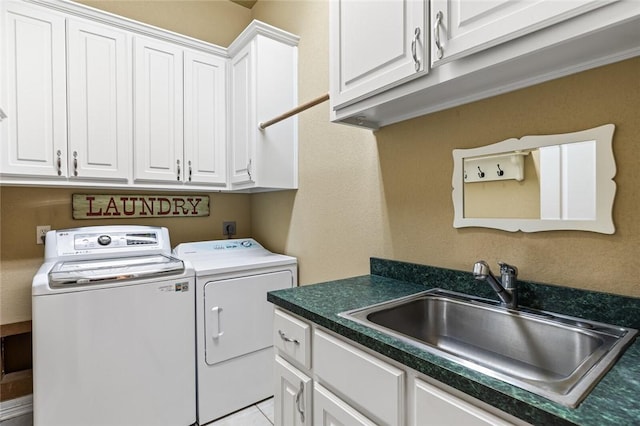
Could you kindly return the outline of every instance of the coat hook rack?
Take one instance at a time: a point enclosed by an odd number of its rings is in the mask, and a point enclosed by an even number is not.
[[[503,153],[469,158],[463,159],[464,166],[464,170],[472,170],[475,172],[467,174],[465,171],[464,180],[465,183],[479,182],[486,182],[500,180],[511,180],[522,181],[524,178],[524,159],[529,152],[515,151]]]
[[[305,103],[282,114],[270,120],[264,122],[260,122],[258,126],[261,131],[272,125],[308,109],[314,106],[326,101],[330,98],[328,93],[323,95]]]

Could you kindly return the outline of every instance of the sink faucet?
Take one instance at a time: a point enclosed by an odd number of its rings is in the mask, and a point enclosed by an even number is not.
[[[476,280],[486,280],[496,292],[498,296],[506,307],[513,309],[517,309],[517,279],[518,269],[514,266],[509,265],[503,262],[499,262],[501,278],[501,282],[493,275],[487,262],[482,260],[475,263],[473,270],[473,274]]]

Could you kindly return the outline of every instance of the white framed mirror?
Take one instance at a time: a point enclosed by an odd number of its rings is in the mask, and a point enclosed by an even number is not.
[[[567,134],[523,136],[476,148],[453,150],[454,165],[452,183],[453,189],[452,194],[454,209],[454,227],[481,227],[512,231],[533,232],[555,230],[580,230],[611,234],[615,232],[612,216],[616,185],[613,179],[616,173],[616,166],[612,148],[612,140],[615,127],[612,123],[594,128]]]

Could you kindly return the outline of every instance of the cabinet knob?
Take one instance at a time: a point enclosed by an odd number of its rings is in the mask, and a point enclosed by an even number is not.
[[[177,181],[180,181],[181,179],[181,173],[180,160],[177,160]]]
[[[192,180],[192,162],[190,161],[188,161],[188,181],[191,182]]]
[[[438,11],[436,15],[435,21],[433,29],[434,37],[434,41],[436,45],[436,55],[438,59],[442,59],[443,55],[443,48],[440,42],[439,32],[439,28],[442,23],[443,19],[443,15],[442,11]]]

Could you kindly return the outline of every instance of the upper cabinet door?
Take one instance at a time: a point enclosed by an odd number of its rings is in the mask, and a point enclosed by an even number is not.
[[[182,183],[184,178],[183,141],[183,49],[176,45],[163,41],[140,36],[135,36],[134,41],[134,134],[135,159],[134,179]]]
[[[0,122],[2,138],[1,165],[0,174],[60,177],[66,178],[67,172],[65,54],[65,20],[63,16],[21,3],[7,1],[0,4],[0,18],[2,22],[1,47],[2,71],[0,98],[0,106],[7,117]]]
[[[226,58],[194,51],[186,50],[184,55],[184,145],[185,179],[186,183],[222,185],[226,185],[226,93]]]
[[[132,156],[130,119],[131,113],[130,79],[131,71],[129,39],[125,31],[81,20],[69,19],[67,28],[68,36],[69,142],[69,178],[99,178],[127,180],[129,172],[129,161]]]
[[[255,169],[252,169],[255,154],[254,150],[256,134],[255,129],[256,124],[255,111],[253,100],[255,96],[255,78],[253,70],[255,61],[255,52],[254,43],[251,42],[241,50],[230,60],[230,109],[231,113],[230,134],[230,155],[229,163],[231,168],[230,173],[230,184],[246,183],[255,182],[252,175]]]
[[[331,103],[333,107],[343,106],[353,100],[379,92],[409,79],[425,73],[428,69],[426,52],[429,38],[429,31],[426,25],[426,9],[424,0],[367,1],[357,0],[337,0],[330,2]]]
[[[431,0],[431,22],[434,34],[432,38],[431,55],[432,66],[436,66],[483,50],[514,39],[614,2],[620,0],[575,0],[571,1],[555,0],[531,0],[527,1],[495,0],[478,1],[474,0]]]

